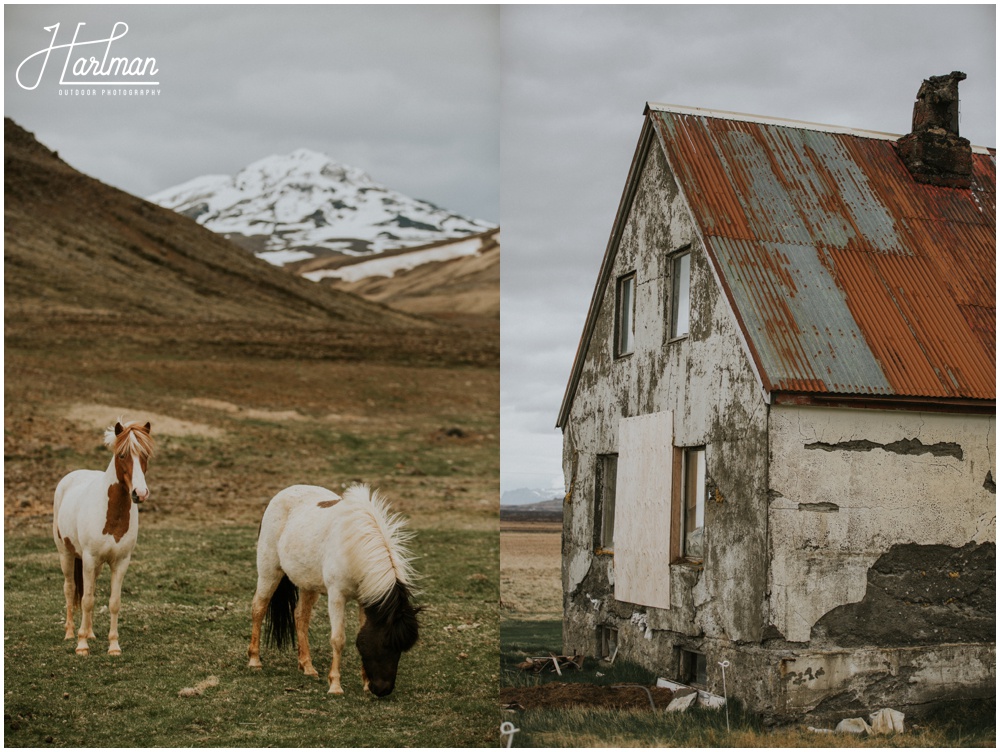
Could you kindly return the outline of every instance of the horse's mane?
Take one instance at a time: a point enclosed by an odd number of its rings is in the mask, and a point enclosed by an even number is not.
[[[137,455],[144,459],[148,459],[153,454],[154,442],[146,426],[133,421],[125,421],[119,418],[118,423],[122,428],[121,432],[116,435],[114,426],[107,429],[104,435],[104,441],[117,457],[126,458],[133,455]]]
[[[414,534],[405,527],[405,520],[399,515],[390,511],[386,500],[376,491],[372,492],[367,485],[353,485],[344,492],[341,504],[349,505],[351,526],[355,532],[345,543],[350,560],[361,570],[358,598],[362,606],[371,606],[382,601],[393,592],[398,582],[410,590],[416,577],[411,561],[413,556],[408,546]]]

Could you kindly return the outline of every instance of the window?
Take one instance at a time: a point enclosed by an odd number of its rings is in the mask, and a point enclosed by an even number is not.
[[[681,557],[692,560],[702,560],[704,550],[705,478],[705,451],[703,447],[685,449],[683,453],[683,461],[681,491]]]
[[[690,296],[690,263],[691,255],[688,251],[673,257],[672,266],[671,338],[678,338],[686,336],[689,330]]]
[[[616,294],[615,351],[616,357],[621,357],[632,353],[634,348],[635,286],[635,272],[618,278]]]
[[[618,454],[607,455],[598,455],[595,483],[595,549],[599,551],[612,551],[614,546],[614,524]]]
[[[618,649],[618,630],[610,627],[603,626],[599,628],[600,636],[600,659],[613,662],[616,656]]]
[[[699,686],[703,687],[707,685],[707,661],[705,655],[691,651],[679,649],[679,662],[678,681],[683,684]]]

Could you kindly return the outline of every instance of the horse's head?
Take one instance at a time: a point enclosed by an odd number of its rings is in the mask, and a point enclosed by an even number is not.
[[[356,645],[362,659],[362,678],[365,688],[378,697],[386,696],[393,691],[401,654],[413,647],[418,637],[418,622],[417,615],[421,609],[410,604],[409,591],[406,585],[398,581],[388,595],[375,605],[364,608],[365,620],[358,633]]]
[[[150,431],[151,427],[149,421],[143,425],[132,423],[123,424],[120,420],[106,435],[106,441],[114,452],[116,476],[119,482],[125,486],[135,502],[145,501],[150,494],[145,477],[149,459],[153,450],[153,442]]]

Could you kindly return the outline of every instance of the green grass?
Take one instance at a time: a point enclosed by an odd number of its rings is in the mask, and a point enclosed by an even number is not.
[[[213,526],[196,531],[144,530],[125,581],[120,627],[123,656],[114,659],[106,655],[107,613],[96,613],[91,657],[77,658],[72,641],[63,641],[62,577],[52,541],[44,537],[7,536],[5,543],[4,746],[138,747],[161,746],[424,746],[495,746],[498,726],[498,543],[494,532],[419,530],[415,543],[423,593],[417,600],[424,608],[420,642],[402,658],[395,692],[381,701],[362,691],[359,660],[355,649],[356,609],[350,608],[343,668],[344,697],[328,696],[325,680],[308,679],[298,672],[294,650],[280,652],[262,647],[263,671],[246,668],[250,627],[249,605],[255,582],[255,526]],[[324,676],[330,661],[329,624],[322,598],[312,621],[311,642],[315,665]],[[213,676],[220,682],[197,697],[180,698],[178,692]],[[97,608],[107,603],[108,577],[106,568],[99,582]]]
[[[906,733],[862,738],[843,734],[817,734],[806,729],[806,725],[766,729],[759,718],[734,701],[730,703],[728,725],[725,712],[700,708],[678,713],[574,707],[555,709],[531,709],[520,712],[505,711],[504,718],[518,729],[514,742],[515,747],[675,747],[694,748],[717,747],[996,747],[996,702],[971,702],[942,709],[923,718],[906,720]],[[526,673],[515,668],[525,657],[561,653],[561,624],[560,620],[535,621],[504,619],[500,626],[501,654],[501,686],[522,687],[555,682],[585,682],[600,685],[635,683],[650,685],[657,679],[654,673],[625,661],[616,661],[614,666],[587,658],[582,671],[567,670],[561,677],[552,672]]]

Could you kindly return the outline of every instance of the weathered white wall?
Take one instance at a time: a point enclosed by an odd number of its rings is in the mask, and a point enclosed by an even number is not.
[[[771,622],[788,641],[809,642],[813,625],[825,614],[838,606],[859,601],[866,595],[868,568],[893,545],[906,543],[937,544],[960,547],[968,543],[995,542],[995,494],[983,487],[988,473],[995,479],[995,417],[984,416],[783,406],[772,406],[770,413],[770,546],[772,559],[770,597]],[[899,445],[861,451],[865,441],[884,446],[913,439],[944,454],[959,445],[962,457],[903,453]],[[806,447],[819,443],[828,445],[830,450]]]
[[[565,596],[564,642],[567,648],[592,653],[598,625],[618,626],[620,655],[660,666],[673,645],[669,633],[698,639],[701,634],[749,641],[761,638],[766,600],[766,407],[729,312],[658,144],[652,146],[601,302],[599,316],[564,433],[564,468],[572,488],[572,501],[565,511],[563,584]],[[674,446],[706,446],[708,498],[706,512],[704,569],[676,564],[657,576],[669,577],[670,609],[660,609],[620,602],[614,598],[615,571],[613,557],[593,553],[594,472],[597,454],[618,452],[620,420],[660,412],[673,413]],[[688,338],[671,342],[669,332],[671,253],[690,244],[692,249],[690,330]],[[616,360],[612,355],[615,279],[634,270],[637,278],[635,347],[633,355]],[[665,530],[661,545],[670,545]]]

